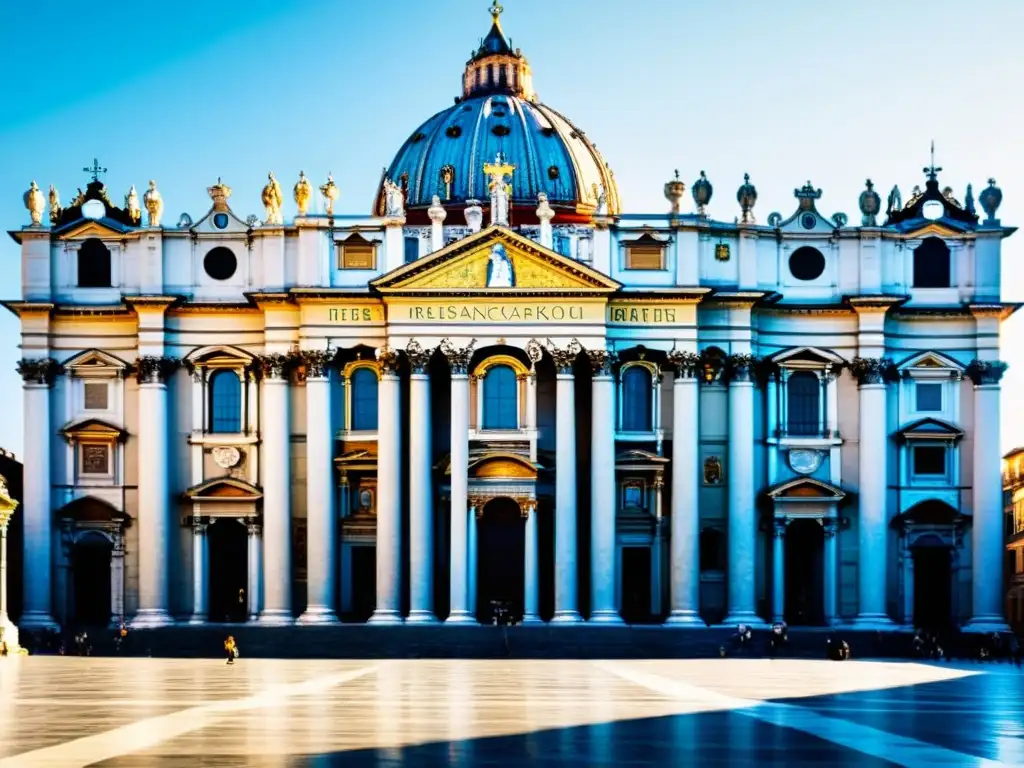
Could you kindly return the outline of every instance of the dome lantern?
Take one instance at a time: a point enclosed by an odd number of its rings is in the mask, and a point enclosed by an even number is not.
[[[500,21],[503,8],[496,0],[489,9],[492,17],[491,28],[467,63],[463,80],[463,99],[489,94],[509,94],[530,100],[537,99],[532,86],[532,72],[525,56],[518,50],[514,50],[503,32]]]

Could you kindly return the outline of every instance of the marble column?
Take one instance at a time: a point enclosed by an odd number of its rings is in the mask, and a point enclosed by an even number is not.
[[[401,612],[402,560],[402,461],[400,380],[398,368],[399,360],[396,352],[387,347],[377,350],[377,359],[381,366],[381,379],[379,385],[378,421],[377,516],[376,547],[376,608],[368,623],[374,624],[399,624],[403,621]]]
[[[773,522],[773,569],[772,592],[772,623],[785,622],[785,539],[786,529],[790,521],[786,518],[776,518]]]
[[[208,518],[194,517],[190,520],[193,535],[192,558],[193,584],[193,609],[189,624],[205,624],[208,620],[209,570]],[[232,520],[220,521],[220,524],[233,524]]]
[[[521,502],[522,513],[525,518],[524,551],[524,599],[523,624],[543,624],[539,616],[539,550],[537,510],[537,502],[531,499]]]
[[[304,362],[306,366],[306,413],[307,469],[306,477],[307,553],[307,607],[298,621],[303,624],[333,624],[338,622],[336,611],[336,583],[338,536],[338,516],[335,507],[335,494],[333,456],[334,438],[330,415],[332,411],[332,389],[330,366],[334,356],[332,352],[317,350],[304,353]]]
[[[973,604],[972,617],[964,628],[973,632],[1008,632],[1009,628],[1003,614],[1004,596],[1002,592],[1004,559],[1003,520],[1004,516],[1001,468],[1000,427],[1000,380],[1007,366],[999,361],[976,361],[969,370],[974,386],[973,497],[973,511],[971,532],[972,546],[972,588]]]
[[[177,360],[159,357],[139,357],[136,366],[139,389],[138,455],[145,458],[145,469],[139,472],[138,501],[138,539],[139,595],[138,610],[132,622],[134,627],[156,627],[174,623],[169,611],[169,583],[168,562],[170,555],[171,510],[168,471],[169,455],[168,405],[167,379],[177,367]]]
[[[887,387],[885,378],[892,363],[884,358],[861,359],[855,371],[859,382],[859,456],[858,523],[859,541],[858,583],[859,611],[854,624],[859,628],[890,628],[893,624],[886,611],[888,518],[887,507],[888,484]]]
[[[555,612],[551,624],[573,624],[583,621],[578,608],[577,560],[577,513],[575,407],[573,364],[580,350],[579,343],[574,341],[568,348],[550,350],[555,361],[556,373],[556,405],[555,552]]]
[[[470,610],[476,615],[478,622],[481,618],[478,608],[478,546],[479,526],[483,511],[483,500],[471,500],[468,518],[468,556],[467,560],[468,580],[468,599]],[[489,616],[483,616],[485,624],[489,620]]]
[[[410,422],[409,472],[410,598],[410,611],[407,621],[411,623],[436,623],[434,611],[433,555],[434,549],[434,489],[433,478],[430,375],[429,364],[433,349],[423,349],[417,342],[411,342],[406,351],[411,367],[409,418]]]
[[[698,400],[699,394],[697,376],[699,357],[693,352],[673,352],[669,357],[669,362],[676,370],[673,393],[672,457],[670,547],[670,612],[665,624],[686,627],[705,627],[700,617],[700,562],[699,557],[700,517],[699,502],[700,474],[698,452],[699,422]]]
[[[591,607],[590,622],[596,624],[622,624],[615,602],[616,574],[616,524],[617,502],[615,467],[615,386],[612,370],[615,360],[614,353],[598,349],[587,351],[593,369],[591,419]],[[559,399],[559,411],[563,407]]]
[[[823,570],[824,586],[823,612],[825,625],[830,626],[835,623],[837,616],[838,582],[838,520],[834,518],[828,518],[822,521],[824,530],[824,566]]]
[[[757,520],[755,502],[754,451],[754,397],[753,362],[749,355],[735,355],[729,360],[728,415],[729,430],[728,463],[725,472],[728,489],[728,614],[724,623],[728,625],[746,624],[752,626],[761,626],[765,624],[755,611],[756,547]]]
[[[52,554],[53,550],[51,482],[51,440],[50,395],[53,379],[59,369],[53,359],[21,360],[18,368],[24,380],[24,466],[30,469],[24,472],[23,487],[23,572],[32,576],[23,580],[23,610],[19,624],[22,629],[58,629],[52,611]]]
[[[249,621],[258,621],[262,608],[262,590],[263,578],[262,555],[263,550],[262,541],[262,523],[256,518],[250,518],[246,520],[248,540],[248,605]]]
[[[125,621],[125,609],[124,605],[125,599],[125,541],[123,531],[115,534],[111,557],[111,606],[112,624],[118,628]]]
[[[465,348],[456,349],[447,338],[440,346],[451,368],[450,497],[450,609],[446,624],[472,624],[476,623],[469,597],[468,580],[468,501],[469,409],[470,405],[468,367],[476,340],[471,341]]]
[[[290,440],[290,373],[288,361],[283,355],[269,355],[261,359],[262,377],[262,446],[261,467],[263,479],[263,605],[260,617],[261,624],[285,625],[293,623],[292,594],[292,535]]]

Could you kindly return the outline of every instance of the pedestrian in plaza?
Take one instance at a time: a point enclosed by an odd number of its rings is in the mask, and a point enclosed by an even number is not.
[[[5,640],[0,640],[0,658],[8,657],[9,650]]]
[[[237,655],[237,645],[234,637],[229,635],[224,643],[224,647],[227,659],[227,664],[232,665]]]

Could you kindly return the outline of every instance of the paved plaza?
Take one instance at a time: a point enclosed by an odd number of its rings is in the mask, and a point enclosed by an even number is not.
[[[98,766],[396,766],[649,765],[653,766],[811,764],[930,766],[1024,764],[1024,673],[1008,665],[932,665],[905,663],[731,659],[690,661],[285,661],[240,659],[233,667],[214,660],[115,659],[42,656],[0,659],[0,768]]]

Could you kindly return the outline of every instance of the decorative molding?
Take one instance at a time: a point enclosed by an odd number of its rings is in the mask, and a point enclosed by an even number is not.
[[[18,373],[25,383],[31,383],[51,385],[56,377],[63,372],[63,367],[51,357],[34,359],[22,359],[17,362],[16,367]]]
[[[295,364],[305,368],[305,377],[310,378],[324,379],[329,375],[330,368],[334,366],[337,353],[329,348],[325,350],[311,350],[301,351],[295,354]]]
[[[413,339],[408,342],[405,352],[410,362],[411,370],[412,374],[424,374],[429,364],[433,354],[433,349],[424,349],[417,340]]]
[[[177,358],[158,356],[142,356],[137,359],[134,366],[134,370],[138,383],[142,384],[151,383],[165,383],[181,365],[181,361]]]
[[[535,339],[531,339],[526,346],[526,353],[528,358],[534,365],[542,360],[543,356],[543,346]]]
[[[439,349],[448,361],[452,374],[458,374],[463,375],[467,374],[470,360],[477,342],[475,338],[470,340],[467,346],[463,348],[456,348],[449,338],[445,338],[440,342]]]
[[[681,351],[674,348],[667,354],[667,365],[675,369],[677,379],[687,379],[696,377],[701,363],[701,356],[696,353],[685,351]]]
[[[855,377],[860,385],[871,384],[881,384],[898,379],[898,373],[892,360],[886,357],[878,358],[867,358],[855,357],[850,366],[851,374]]]
[[[1007,363],[997,360],[983,360],[975,359],[967,367],[966,373],[971,379],[975,385],[987,385],[998,384],[1003,376],[1008,367]]]
[[[580,353],[583,349],[579,341],[574,338],[564,349],[557,347],[549,338],[547,341],[547,349],[554,361],[557,373],[564,375],[571,374],[575,361]]]

